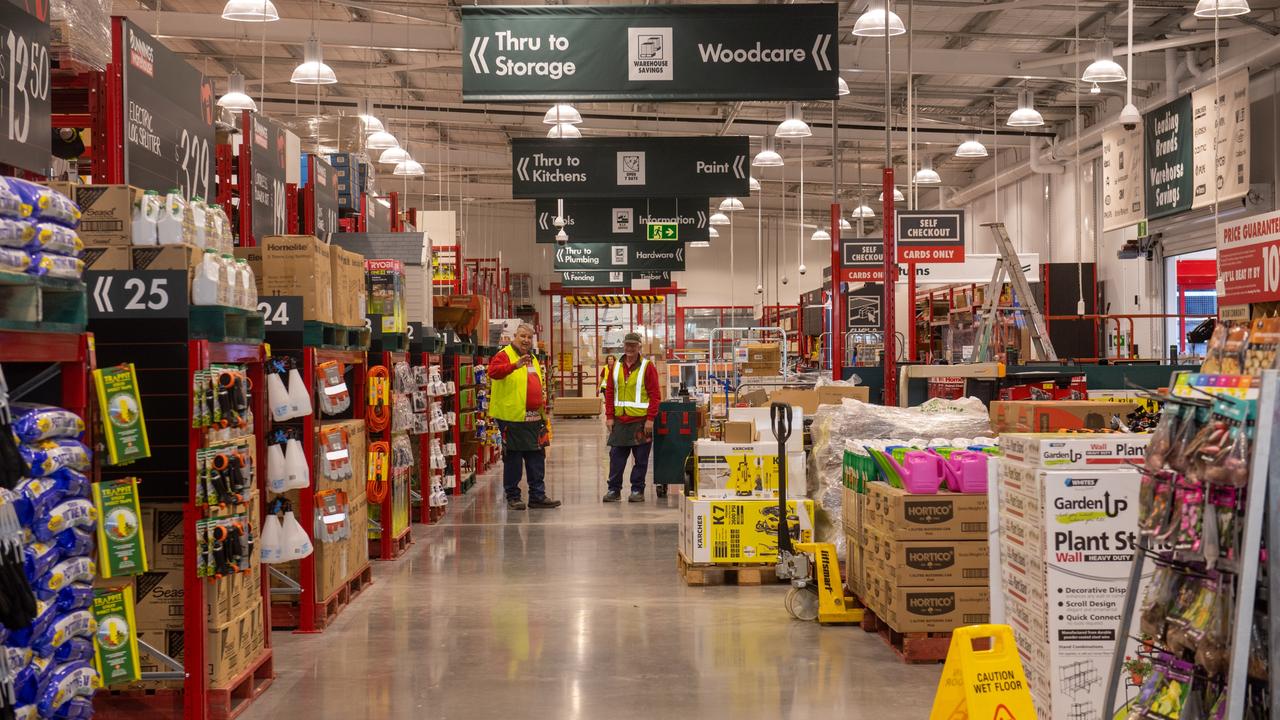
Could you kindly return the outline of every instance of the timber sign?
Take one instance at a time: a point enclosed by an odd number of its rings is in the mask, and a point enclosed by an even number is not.
[[[651,100],[816,100],[837,98],[839,29],[836,4],[714,5],[612,6],[561,5],[530,7],[464,5],[463,9],[463,100],[469,102],[553,100],[570,98],[584,101]]]

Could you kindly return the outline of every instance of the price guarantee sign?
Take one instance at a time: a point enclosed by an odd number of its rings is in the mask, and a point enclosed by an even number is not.
[[[251,202],[252,234],[259,244],[267,236],[285,234],[287,219],[285,186],[286,176],[286,133],[280,126],[266,117],[250,112],[247,116],[248,142],[252,172]]]
[[[31,0],[25,3],[0,2],[0,121],[3,125],[4,141],[0,143],[0,163],[43,174],[50,165],[51,153],[50,53],[48,49],[51,33],[48,23],[48,0]]]
[[[164,193],[176,187],[185,199],[214,197],[214,102],[212,86],[200,72],[128,20],[118,20],[114,58],[123,71],[123,107],[126,136],[124,144],[125,183]]]

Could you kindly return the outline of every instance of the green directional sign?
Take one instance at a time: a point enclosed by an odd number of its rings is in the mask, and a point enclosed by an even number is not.
[[[647,236],[649,240],[678,241],[678,225],[673,223],[652,223],[648,225],[648,232]]]

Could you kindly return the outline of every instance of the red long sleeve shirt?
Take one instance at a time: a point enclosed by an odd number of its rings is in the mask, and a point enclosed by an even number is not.
[[[655,419],[658,411],[661,398],[661,387],[658,372],[655,363],[649,362],[643,381],[648,397],[648,404],[647,415],[643,417],[622,415],[615,416],[615,396],[616,392],[613,374],[609,372],[606,379],[605,396],[605,405],[606,417],[623,423],[640,422]],[[626,364],[625,356],[617,362],[621,366],[624,379],[629,377],[638,368],[639,361],[635,367],[630,367]]]
[[[495,355],[488,366],[488,374],[491,378],[500,380],[517,371],[525,372],[527,376],[527,388],[526,411],[539,411],[544,405],[543,389],[540,377],[536,372],[529,372],[527,368],[519,367],[509,359],[505,350]]]

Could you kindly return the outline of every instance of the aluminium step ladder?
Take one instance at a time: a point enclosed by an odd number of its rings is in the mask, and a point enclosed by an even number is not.
[[[982,310],[982,317],[977,336],[976,363],[991,360],[993,342],[1000,312],[1013,311],[1028,313],[1030,323],[1030,338],[1034,349],[1043,361],[1056,362],[1058,358],[1050,340],[1046,321],[1033,295],[1014,248],[1002,222],[984,223],[993,232],[998,255],[992,279],[987,288]],[[1024,303],[1023,307],[1001,310],[998,305],[1002,287],[1006,279],[1010,284],[1014,295]]]

